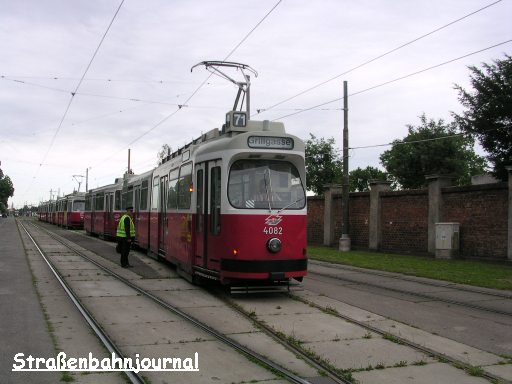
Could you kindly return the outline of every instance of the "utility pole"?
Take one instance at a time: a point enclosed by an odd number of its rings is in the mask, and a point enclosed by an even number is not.
[[[88,192],[88,174],[89,168],[86,168],[86,191],[84,192]]]
[[[128,167],[127,174],[131,174],[130,165],[131,167],[130,161],[131,163],[131,149],[128,149]]]
[[[349,147],[348,124],[348,90],[347,81],[343,81],[344,97],[344,109],[343,107],[344,115],[343,140],[343,173],[342,190],[343,222],[342,235],[339,241],[339,251],[346,252],[351,250],[351,243],[349,235],[349,171],[348,173],[349,165]]]

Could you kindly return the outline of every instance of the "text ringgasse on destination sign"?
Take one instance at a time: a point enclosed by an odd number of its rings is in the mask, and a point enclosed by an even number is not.
[[[283,137],[261,136],[249,136],[247,142],[249,147],[252,148],[275,149],[283,149],[290,150],[294,148],[294,140],[291,138]]]

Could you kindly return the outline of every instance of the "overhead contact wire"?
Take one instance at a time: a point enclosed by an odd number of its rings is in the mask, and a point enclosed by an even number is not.
[[[266,108],[258,109],[257,114],[270,110],[276,107],[297,97],[309,92],[322,86],[344,75],[349,73],[378,60],[388,55],[401,49],[418,41],[433,34],[442,30],[467,18],[476,14],[501,2],[503,0],[499,0],[468,14],[453,21],[427,33],[416,38],[393,49],[375,57],[344,72],[320,83],[284,100]]]
[[[60,121],[57,129],[54,134],[52,138],[49,146],[37,170],[27,191],[30,189],[34,181],[37,177],[41,168],[44,164],[48,155],[54,144],[55,140],[59,133],[62,127],[62,125],[68,113],[75,96],[82,83],[96,56],[111,27],[119,12],[125,0],[121,0],[121,2],[118,7],[115,13],[99,43],[81,78],[74,91],[71,95],[71,97],[66,107],[63,115]]]
[[[512,42],[512,38],[503,42],[499,43],[493,45],[467,54],[420,70],[382,83],[378,84],[357,92],[347,95],[349,96],[353,96],[361,94],[384,86],[428,71],[451,63],[465,58],[485,51],[508,43]],[[282,116],[281,116],[271,121],[276,121],[318,108],[335,102],[338,102],[344,99],[344,97],[340,97],[308,108],[302,109],[296,112]]]
[[[121,149],[115,153],[116,154],[125,149],[129,147],[133,144],[138,141],[157,128],[167,121],[172,117],[178,113],[183,107],[187,107],[187,103],[199,92],[212,76],[214,74],[210,74],[192,93],[177,109],[165,117],[153,126],[148,130],[144,132]],[[276,8],[283,0],[279,0],[272,8],[245,36],[228,54],[222,61],[226,61],[247,39],[262,23]],[[112,158],[115,154],[105,159],[91,168],[93,168]]]

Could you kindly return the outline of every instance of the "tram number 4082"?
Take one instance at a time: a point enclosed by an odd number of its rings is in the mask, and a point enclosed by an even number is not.
[[[283,232],[283,228],[281,227],[264,227],[263,232],[268,235],[281,235]]]

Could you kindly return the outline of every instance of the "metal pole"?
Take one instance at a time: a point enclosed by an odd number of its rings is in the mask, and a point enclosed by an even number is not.
[[[130,154],[131,150],[129,148],[128,151],[128,169],[127,174],[130,174]]]
[[[247,117],[247,121],[250,117],[250,77],[248,74],[246,77],[247,86],[246,91],[247,95],[246,96],[246,103]]]
[[[84,192],[88,192],[88,169],[90,168],[86,168],[86,191]]]
[[[349,171],[348,173],[349,165],[349,147],[348,124],[348,90],[347,81],[343,81],[344,95],[344,116],[343,139],[343,173],[342,190],[343,220],[342,237],[340,238],[339,249],[341,251],[350,251],[351,243],[350,245],[349,230]]]

